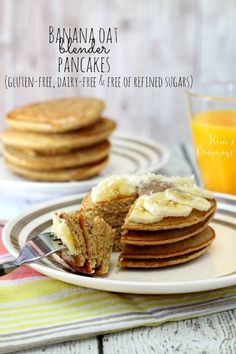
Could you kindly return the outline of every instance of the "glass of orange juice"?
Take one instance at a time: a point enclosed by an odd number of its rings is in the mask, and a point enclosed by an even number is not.
[[[212,83],[198,86],[193,90],[187,90],[188,103],[190,119],[190,123],[194,147],[198,164],[204,187],[213,191],[232,194],[236,194],[236,83]]]

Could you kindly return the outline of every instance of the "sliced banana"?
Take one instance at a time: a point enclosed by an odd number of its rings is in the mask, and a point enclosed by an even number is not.
[[[53,223],[52,227],[52,231],[55,235],[56,237],[61,239],[64,245],[65,244],[66,245],[70,254],[77,254],[77,251],[73,240],[73,236],[69,228],[64,220],[60,218],[59,213],[60,212],[55,212],[52,217]]]
[[[144,201],[145,197],[144,196],[140,196],[135,203],[133,208],[128,218],[128,221],[132,221],[137,223],[148,224],[157,222],[161,220],[162,220],[163,217],[159,215],[155,215],[144,208]]]
[[[138,223],[147,224],[149,224],[157,222],[163,219],[163,217],[155,215],[144,209],[138,208],[133,208],[133,209],[130,214],[128,220]]]
[[[191,186],[180,186],[177,188],[184,192],[193,194],[194,195],[198,196],[203,198],[212,199],[214,198],[214,194],[209,191],[205,189],[203,189],[197,186],[198,185],[195,185]]]
[[[113,200],[119,197],[125,197],[130,196],[136,193],[136,189],[134,185],[132,185],[126,177],[114,175],[114,176],[109,177],[99,183],[97,187],[93,187],[91,193],[91,198],[93,203],[94,203]]]
[[[145,197],[144,204],[144,208],[155,215],[159,215],[162,217],[185,217],[191,214],[192,208],[189,206],[181,204],[178,203],[168,199],[166,195],[166,191],[164,192],[156,193],[149,196]]]
[[[202,211],[206,211],[211,207],[211,203],[205,199],[201,197],[194,195],[193,194],[184,192],[176,188],[172,188],[165,191],[166,197],[176,203],[177,203]]]

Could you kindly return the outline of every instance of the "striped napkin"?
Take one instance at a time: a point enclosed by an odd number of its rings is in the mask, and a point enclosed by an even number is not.
[[[26,266],[23,266],[0,279],[0,353],[7,353],[71,340],[143,326],[156,326],[167,321],[175,321],[209,314],[225,310],[236,308],[236,286],[219,290],[199,293],[174,295],[136,295],[112,293],[88,289],[64,283],[44,276]],[[0,264],[12,259],[0,242]]]

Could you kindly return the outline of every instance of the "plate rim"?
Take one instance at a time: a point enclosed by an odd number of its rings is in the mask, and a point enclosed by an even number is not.
[[[47,188],[51,188],[56,189],[61,187],[65,187],[65,185],[69,186],[72,188],[78,186],[90,188],[100,181],[104,176],[99,176],[94,179],[81,181],[59,182],[45,182],[25,180],[13,180],[7,181],[4,179],[0,179],[0,183],[7,183],[8,186],[13,186],[17,187],[23,183],[25,184],[25,188],[29,187],[32,188],[32,187],[37,189],[43,186]],[[147,172],[151,173],[161,169],[165,166],[169,159],[170,155],[168,148],[164,144],[157,142],[153,139],[147,138],[142,138],[138,136],[131,134],[121,133],[113,134],[110,138],[111,142],[114,139],[123,139],[128,141],[133,140],[139,143],[145,143],[156,148],[161,154],[161,158],[157,167],[153,162]],[[140,171],[141,174],[145,171]]]
[[[129,289],[127,292],[127,281],[111,279],[86,277],[82,275],[59,271],[48,266],[34,263],[36,264],[28,264],[32,269],[56,279],[80,286],[106,291],[111,291],[121,293],[150,294],[173,294],[206,291],[236,285],[236,272],[222,277],[199,280],[192,280],[173,282],[169,282],[161,283],[129,281]],[[21,219],[35,212],[67,202],[72,202],[82,198],[85,193],[81,193],[72,196],[68,196],[55,199],[45,202],[39,204],[34,207],[27,210],[11,220],[4,226],[2,234],[3,243],[9,253],[15,257],[18,253],[10,241],[11,230]],[[236,221],[234,217],[220,214],[220,220],[236,225]],[[216,221],[220,211],[220,209],[216,215]],[[116,290],[111,286],[115,284]],[[72,282],[77,279],[78,281]]]

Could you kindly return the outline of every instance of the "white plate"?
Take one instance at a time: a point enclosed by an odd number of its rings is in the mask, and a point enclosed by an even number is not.
[[[225,202],[230,203],[236,205],[236,195],[231,194],[221,193],[213,191],[212,191],[218,200],[227,201]]]
[[[236,284],[236,259],[235,255],[236,245],[236,219],[231,216],[227,216],[219,212],[214,220],[212,224],[216,232],[216,238],[207,253],[197,259],[185,264],[164,269],[154,270],[118,270],[116,262],[118,254],[113,254],[112,259],[112,265],[108,276],[103,278],[95,278],[71,273],[63,269],[58,259],[43,260],[36,264],[31,265],[32,268],[48,276],[70,283],[82,286],[107,291],[143,294],[185,293],[207,290],[230,286]],[[28,238],[30,238],[41,232],[50,228],[52,211],[60,209],[65,210],[74,210],[79,208],[82,196],[77,196],[60,198],[51,202],[44,203],[19,216],[7,224],[3,231],[3,240],[4,244],[10,253],[16,257]]]
[[[73,194],[83,192],[90,190],[92,186],[96,185],[104,177],[115,174],[138,174],[152,172],[156,172],[164,166],[168,160],[169,155],[167,149],[160,144],[152,140],[138,138],[135,136],[125,135],[116,135],[111,138],[112,147],[110,155],[110,160],[107,166],[98,177],[83,181],[61,182],[32,182],[15,175],[8,170],[4,164],[2,156],[0,159],[0,190],[6,193],[23,196],[30,196],[33,198],[48,199],[53,197]]]

